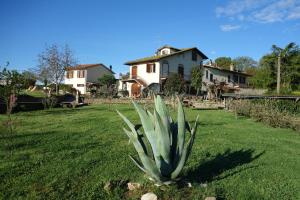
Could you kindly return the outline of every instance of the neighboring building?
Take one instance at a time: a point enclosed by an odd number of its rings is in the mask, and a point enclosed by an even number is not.
[[[235,70],[233,65],[230,66],[230,69],[225,69],[217,67],[215,63],[210,62],[208,63],[203,65],[203,75],[202,82],[204,83],[202,87],[202,91],[207,91],[207,85],[225,83],[227,88],[237,89],[238,88],[244,88],[248,87],[248,77],[252,75],[250,75],[246,73],[238,71]]]
[[[66,68],[66,70],[64,82],[65,84],[70,85],[74,88],[80,91],[81,94],[85,94],[89,91],[87,91],[88,86],[92,84],[97,83],[98,79],[99,78],[105,74],[109,74],[113,75],[114,73],[111,67],[109,68],[102,64],[82,64],[72,67],[70,67]]]
[[[140,96],[143,89],[147,87],[151,87],[156,90],[160,91],[163,87],[165,81],[171,73],[179,73],[188,83],[190,80],[191,69],[196,66],[202,66],[203,61],[208,57],[195,47],[192,48],[180,49],[169,46],[163,46],[157,50],[154,56],[130,61],[125,64],[130,66],[130,76],[127,80],[122,80],[121,88],[128,90],[130,96]]]

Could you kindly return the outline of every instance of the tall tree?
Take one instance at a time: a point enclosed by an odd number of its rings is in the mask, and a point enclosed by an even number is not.
[[[215,63],[216,63],[218,67],[226,69],[230,69],[230,65],[232,64],[232,59],[229,57],[219,57],[215,59]]]
[[[191,86],[195,88],[197,91],[197,95],[199,95],[200,89],[201,91],[202,83],[202,79],[203,73],[200,67],[193,67],[191,71]]]
[[[288,93],[293,90],[300,89],[300,50],[298,46],[294,43],[290,43],[284,48],[280,48],[273,45],[272,52],[263,56],[260,61],[257,69],[254,76],[251,79],[251,84],[255,87],[265,88],[271,90],[275,90],[278,84],[281,88],[281,93]],[[278,70],[278,59],[280,55],[281,70],[280,68],[280,78],[277,82],[277,76],[279,75]]]
[[[56,94],[58,94],[58,87],[59,85],[62,81],[64,77],[66,67],[72,66],[76,64],[76,62],[73,56],[73,53],[67,44],[66,46],[65,44],[64,48],[60,48],[56,45],[52,45],[47,47],[46,48],[42,53],[38,55],[39,60],[38,58],[39,63],[36,72],[37,70],[37,76],[40,80],[41,81],[45,83],[45,85],[51,83],[55,84]]]
[[[291,83],[294,82],[294,78],[292,74],[291,73],[296,69],[293,69],[295,63],[291,63],[293,57],[298,54],[299,56],[299,48],[294,42],[288,44],[285,48],[281,48],[275,45],[272,45],[272,49],[273,53],[277,58],[277,93],[279,94],[280,93],[281,79],[284,83],[282,84],[284,88],[288,88],[291,87]]]
[[[253,58],[246,56],[239,56],[241,57],[237,57],[232,61],[236,69],[240,70],[241,71],[246,71],[247,68],[252,68],[257,67],[257,63],[258,64]]]

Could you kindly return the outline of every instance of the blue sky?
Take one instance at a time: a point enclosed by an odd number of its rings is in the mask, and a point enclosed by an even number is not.
[[[95,0],[0,0],[0,65],[4,65],[6,61],[10,61],[10,68],[22,70],[37,66],[37,56],[47,45],[54,44],[62,45],[67,44],[72,48],[79,63],[103,63],[108,66],[112,64],[114,72],[127,72],[129,68],[122,63],[129,60],[152,55],[158,47],[167,44],[179,48],[183,48],[196,46],[211,59],[221,56],[235,57],[240,56],[250,56],[257,60],[266,53],[268,53],[272,44],[283,46],[292,41],[300,45],[300,0],[231,0],[227,1],[221,0],[202,1],[194,0],[189,1],[169,0],[159,1],[133,0],[122,1],[112,0],[107,1]]]

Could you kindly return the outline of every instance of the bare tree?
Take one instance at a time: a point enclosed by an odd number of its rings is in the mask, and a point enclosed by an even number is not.
[[[44,82],[45,86],[46,86],[50,83],[56,84],[55,85],[56,94],[58,94],[59,85],[62,81],[64,77],[66,67],[72,66],[76,64],[76,62],[73,56],[73,53],[67,44],[66,46],[65,44],[64,48],[59,48],[56,44],[49,46],[45,47],[47,48],[42,53],[38,55],[38,61],[39,63],[36,71],[40,81]]]

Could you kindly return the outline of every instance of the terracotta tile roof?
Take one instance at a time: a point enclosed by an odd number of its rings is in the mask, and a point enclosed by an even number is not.
[[[106,69],[110,71],[114,74],[115,74],[115,73],[103,64],[101,63],[98,63],[94,64],[82,64],[70,67],[66,67],[67,72],[68,71],[73,70],[84,70],[86,69],[100,66],[105,68]]]
[[[160,60],[160,59],[168,57],[182,53],[187,51],[194,50],[195,50],[205,59],[209,58],[205,55],[199,50],[195,47],[191,47],[193,48],[188,48],[180,49],[180,50],[170,54],[164,55],[159,55],[148,57],[143,58],[131,61],[126,62],[125,65],[129,65],[143,63],[151,62]]]

